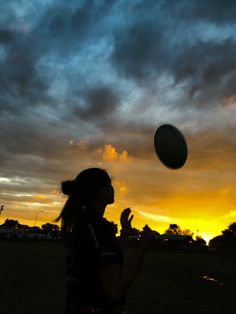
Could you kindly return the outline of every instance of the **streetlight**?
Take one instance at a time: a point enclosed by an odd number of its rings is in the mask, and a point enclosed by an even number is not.
[[[0,212],[0,216],[1,214],[1,213],[4,209],[4,205],[1,205]]]
[[[0,218],[2,213],[2,212],[4,209],[4,205],[1,205],[0,212]]]
[[[38,215],[40,213],[45,211],[40,211],[36,213],[35,218],[35,227],[36,227]]]

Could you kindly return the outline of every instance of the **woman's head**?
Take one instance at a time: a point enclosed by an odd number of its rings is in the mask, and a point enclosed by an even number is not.
[[[71,231],[78,220],[83,209],[87,208],[92,207],[98,203],[105,206],[114,202],[114,192],[113,188],[111,184],[111,180],[108,174],[105,170],[98,168],[91,168],[81,171],[78,176],[74,180],[66,181],[62,182],[61,187],[63,193],[69,196],[59,216],[56,221],[62,220],[62,231],[66,232]]]
[[[70,197],[76,198],[84,206],[88,206],[99,200],[103,200],[106,204],[110,204],[114,202],[114,193],[113,189],[111,185],[111,180],[108,174],[105,170],[98,168],[89,168],[79,173],[75,180],[62,182],[62,192]]]

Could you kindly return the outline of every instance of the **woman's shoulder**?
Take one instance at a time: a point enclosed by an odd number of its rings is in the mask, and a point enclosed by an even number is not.
[[[98,221],[92,221],[91,224],[88,224],[89,228],[92,227],[93,227],[95,231],[99,236],[101,238],[110,238],[115,236],[114,228],[113,227],[112,223],[107,220],[107,219],[104,218]]]

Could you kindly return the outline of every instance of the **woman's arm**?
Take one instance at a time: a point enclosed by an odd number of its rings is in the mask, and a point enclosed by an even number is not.
[[[125,294],[130,286],[134,281],[139,271],[146,254],[151,244],[153,243],[154,237],[150,230],[143,235],[140,241],[141,243],[139,247],[136,251],[132,259],[129,264],[125,265],[123,269],[121,268],[119,264],[112,264],[108,265],[100,270],[99,275],[101,279],[104,289],[108,297],[112,299],[116,299],[119,298]]]
[[[121,230],[120,235],[118,242],[119,245],[124,254],[125,252],[125,251],[128,246],[129,240],[129,236],[131,235],[132,231],[131,223],[133,218],[133,215],[130,216],[131,212],[130,208],[127,208],[123,210],[120,217]]]
[[[129,244],[129,238],[130,234],[125,232],[126,231],[121,230],[120,235],[119,239],[118,237],[118,242],[119,246],[123,253],[124,254]]]

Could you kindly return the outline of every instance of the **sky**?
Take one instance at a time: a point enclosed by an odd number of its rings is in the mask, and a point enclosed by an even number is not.
[[[0,139],[0,200],[4,207],[0,223],[8,218],[32,225],[50,222],[57,217],[66,199],[59,190],[61,181],[75,178],[78,173],[87,167],[100,167],[107,170],[112,179],[115,190],[115,203],[106,209],[105,217],[118,223],[121,210],[130,206],[134,215],[133,226],[141,229],[146,224],[162,233],[167,229],[170,223],[177,223],[183,229],[190,229],[195,233],[208,238],[218,234],[236,219],[236,122],[236,5],[234,0],[203,0],[194,1],[182,0],[170,1],[166,0],[132,1],[117,0],[101,1],[89,0],[85,1],[39,0],[32,1],[0,0]],[[188,160],[182,169],[174,170],[166,168],[157,158],[153,144],[153,138],[157,127],[165,123],[174,124],[184,135],[188,145]]]

